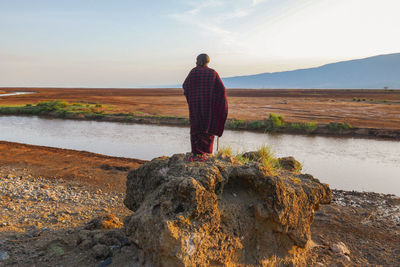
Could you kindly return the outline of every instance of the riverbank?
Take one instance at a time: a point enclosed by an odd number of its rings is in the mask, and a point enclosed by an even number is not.
[[[300,89],[296,90],[276,89],[255,90],[247,89],[228,90],[229,114],[227,128],[231,129],[278,132],[301,134],[387,138],[398,139],[400,128],[400,90],[318,90]],[[59,100],[74,105],[77,110],[79,105],[88,110],[79,115],[58,113],[48,116],[59,117],[63,116],[76,119],[92,119],[110,121],[131,121],[137,123],[147,123],[171,125],[188,125],[188,115],[187,104],[181,89],[115,89],[27,88],[1,88],[3,92],[29,91],[38,93],[34,94],[4,97],[0,99],[0,106],[16,106],[35,105],[39,102],[47,102]],[[270,118],[270,113],[283,118],[283,125],[266,125]]]
[[[72,182],[88,184],[94,188],[100,187],[104,190],[110,190],[122,192],[125,190],[125,180],[127,172],[132,169],[136,168],[145,162],[144,160],[118,157],[112,157],[88,152],[42,146],[31,145],[0,141],[0,167],[9,170],[14,170],[23,174],[50,180],[58,180],[61,176],[63,180]]]
[[[143,161],[131,159],[110,157],[84,152],[4,142],[0,142],[0,200],[1,211],[0,234],[0,265],[11,266],[36,264],[42,266],[67,265],[95,265],[112,261],[114,264],[134,262],[136,258],[134,244],[130,244],[118,230],[123,219],[129,212],[122,203],[125,191],[125,183],[128,170],[139,166]],[[334,190],[333,202],[316,213],[312,229],[312,238],[315,244],[311,249],[308,258],[308,266],[331,266],[335,264],[347,264],[361,266],[373,266],[377,265],[397,266],[400,262],[398,245],[400,241],[400,199],[392,195]],[[112,223],[107,224],[115,230],[104,230],[89,221],[105,214],[114,214],[108,217]],[[337,245],[341,242],[350,250],[345,255],[335,252]],[[110,242],[107,246],[90,247],[97,242]]]
[[[51,101],[47,102],[41,102],[35,105],[29,104],[22,106],[0,106],[0,115],[11,115],[38,116],[48,118],[68,119],[77,120],[87,120],[132,123],[147,124],[188,127],[190,123],[188,118],[168,115],[156,115],[137,113],[113,113],[107,110],[100,104],[70,103],[63,101]],[[400,140],[400,129],[389,129],[359,128],[343,122],[339,123],[331,122],[327,124],[319,124],[312,122],[288,122],[281,116],[273,113],[269,113],[268,118],[261,120],[249,121],[237,119],[228,119],[225,125],[225,129],[271,133],[278,133],[308,135],[316,135],[342,137],[377,138]]]

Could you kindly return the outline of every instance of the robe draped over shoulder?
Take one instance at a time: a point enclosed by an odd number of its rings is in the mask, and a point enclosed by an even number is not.
[[[228,106],[225,87],[217,72],[212,69],[207,67],[197,66],[191,70],[184,82],[183,87],[184,91],[189,107],[189,113],[191,128],[191,133],[206,133],[218,136],[222,136],[228,112]]]

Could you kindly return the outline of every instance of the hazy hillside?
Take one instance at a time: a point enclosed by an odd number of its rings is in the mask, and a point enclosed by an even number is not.
[[[400,88],[400,53],[395,54],[381,55],[362,59],[346,61],[329,64],[313,68],[271,73],[265,73],[253,75],[232,77],[223,79],[226,87],[231,88],[362,88],[383,88],[386,86],[390,88]]]

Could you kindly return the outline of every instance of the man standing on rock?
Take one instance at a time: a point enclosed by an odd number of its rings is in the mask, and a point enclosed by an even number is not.
[[[206,161],[213,150],[214,136],[222,136],[223,131],[228,112],[228,105],[226,95],[226,89],[219,76],[216,71],[208,67],[211,58],[206,54],[200,54],[197,58],[196,67],[192,69],[183,84],[184,94],[188,102],[191,131],[190,129],[192,153],[188,160],[191,161]]]

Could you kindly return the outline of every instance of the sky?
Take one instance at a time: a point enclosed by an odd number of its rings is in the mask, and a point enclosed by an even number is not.
[[[129,0],[0,0],[0,87],[20,86],[93,87],[119,87],[123,88],[157,86],[181,83],[195,63],[196,55],[207,52],[211,59],[210,65],[223,77],[289,70],[312,67],[339,61],[400,52],[400,33],[399,0],[199,0],[157,0],[151,1]]]

